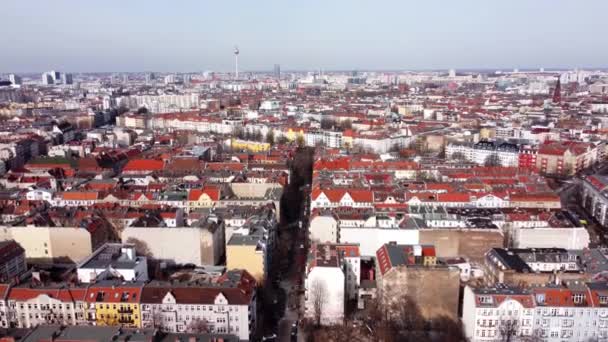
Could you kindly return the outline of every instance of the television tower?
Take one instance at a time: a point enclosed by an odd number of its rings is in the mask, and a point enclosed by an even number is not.
[[[239,51],[238,46],[235,46],[234,50],[235,60],[235,79],[238,79],[238,59]]]

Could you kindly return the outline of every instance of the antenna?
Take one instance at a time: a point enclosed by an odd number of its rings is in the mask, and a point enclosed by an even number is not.
[[[235,78],[238,79],[238,59],[239,51],[238,46],[235,45],[234,49],[235,61]]]

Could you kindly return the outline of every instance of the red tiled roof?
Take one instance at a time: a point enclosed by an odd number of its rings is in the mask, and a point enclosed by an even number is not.
[[[141,299],[142,287],[134,286],[126,286],[122,285],[118,286],[99,286],[93,285],[87,290],[85,301],[95,303],[95,302],[104,303],[139,303]]]
[[[163,170],[164,166],[164,162],[162,160],[150,159],[135,159],[129,161],[124,168],[123,171],[159,171]]]
[[[210,199],[214,201],[218,201],[220,198],[221,190],[219,187],[215,186],[205,186],[204,188],[200,189],[193,189],[189,191],[188,196],[188,200],[191,201],[198,201],[203,194],[208,194],[206,195],[210,197]]]
[[[97,200],[99,197],[99,192],[93,191],[83,192],[85,191],[72,191],[68,192],[64,192],[60,195],[62,196],[63,200],[82,201],[89,200]]]
[[[437,201],[440,202],[470,202],[470,195],[466,193],[440,193],[438,194],[437,195]]]
[[[26,301],[37,297],[41,295],[45,295],[63,302],[83,301],[87,289],[77,288],[55,288],[57,289],[39,288],[12,287],[8,296],[9,300],[20,301]]]

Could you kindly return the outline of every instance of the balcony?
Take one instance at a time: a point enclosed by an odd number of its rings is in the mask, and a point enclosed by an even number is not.
[[[125,308],[124,306],[123,308],[119,308],[117,311],[118,313],[125,314],[131,314],[133,313],[133,309],[129,307]]]
[[[123,324],[134,324],[135,322],[132,318],[122,317],[121,316],[118,320],[118,323]]]

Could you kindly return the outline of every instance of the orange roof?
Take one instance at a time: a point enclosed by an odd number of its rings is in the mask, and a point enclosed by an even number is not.
[[[468,202],[471,200],[471,196],[467,193],[463,193],[449,192],[450,193],[442,194],[437,194],[437,201],[440,202]]]
[[[188,198],[189,201],[198,201],[203,194],[206,194],[210,199],[214,201],[218,201],[220,198],[221,190],[219,187],[215,186],[205,186],[204,188],[200,189],[192,189],[189,191]]]
[[[159,171],[163,170],[164,166],[164,162],[162,160],[150,159],[133,159],[128,162],[122,171]]]
[[[88,302],[121,303],[139,303],[142,291],[142,287],[128,286],[121,285],[123,286],[92,286],[88,289],[85,300]]]
[[[62,196],[63,200],[82,201],[89,200],[97,200],[99,197],[99,192],[91,191],[86,192],[82,191],[72,191],[68,192],[64,192],[60,195]]]
[[[206,169],[214,171],[230,170],[231,171],[240,171],[244,170],[245,166],[245,164],[239,163],[229,163],[219,162],[217,163],[207,163],[206,165]]]
[[[8,296],[9,300],[20,301],[27,301],[41,295],[45,295],[63,302],[83,301],[86,293],[86,289],[78,288],[58,288],[54,289],[36,288],[12,287]]]

